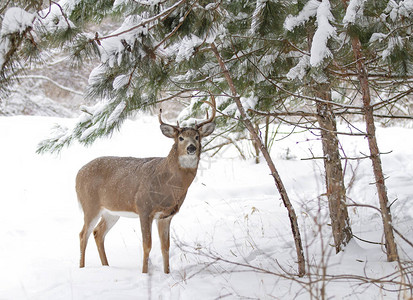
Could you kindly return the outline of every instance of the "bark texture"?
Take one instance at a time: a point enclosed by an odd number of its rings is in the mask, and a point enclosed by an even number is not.
[[[367,137],[370,151],[370,158],[372,162],[375,179],[375,184],[377,189],[379,201],[383,224],[385,240],[385,245],[388,261],[394,261],[399,259],[393,231],[392,219],[385,182],[379,150],[376,137],[376,131],[373,113],[373,108],[371,105],[371,97],[367,71],[362,53],[361,43],[358,37],[352,35],[351,40],[354,56],[356,60],[356,64],[358,76],[362,93],[362,97],[364,109],[364,115],[366,126]]]
[[[326,193],[328,202],[333,235],[336,251],[336,253],[340,252],[348,243],[351,239],[352,235],[346,203],[346,192],[344,184],[343,172],[341,162],[335,117],[331,108],[331,104],[316,102],[317,112],[317,118],[320,128],[324,158],[325,177],[326,187]],[[316,94],[320,98],[331,102],[331,93],[328,85],[319,85]]]

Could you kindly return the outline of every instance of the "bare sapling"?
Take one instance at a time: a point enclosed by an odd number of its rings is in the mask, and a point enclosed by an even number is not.
[[[257,143],[266,161],[284,205],[287,209],[296,248],[298,265],[298,275],[301,277],[305,275],[305,261],[302,244],[301,237],[296,214],[288,195],[284,185],[267,148],[256,129],[248,117],[237,91],[231,75],[215,44],[211,43],[211,49],[217,60],[230,89],[232,94],[232,98],[234,101],[240,114],[242,121],[251,135],[252,139]]]
[[[169,273],[170,224],[173,217],[179,210],[186,196],[188,189],[196,175],[201,153],[201,139],[211,134],[215,128],[214,120],[216,112],[216,105],[213,95],[211,102],[207,102],[212,108],[212,116],[205,121],[191,128],[170,125],[163,122],[161,117],[162,109],[159,114],[160,129],[165,136],[174,139],[174,143],[167,157],[136,158],[132,157],[101,157],[93,160],[80,169],[76,178],[76,188],[77,196],[84,213],[84,225],[80,235],[80,267],[85,267],[85,252],[89,236],[93,231],[102,265],[108,265],[104,244],[105,236],[121,216],[130,217],[139,217],[141,226],[143,246],[143,260],[142,273],[148,273],[148,261],[152,243],[151,236],[152,221],[156,220],[161,244],[164,272]]]
[[[365,63],[365,58],[363,57],[361,41],[357,36],[351,36],[351,42],[354,55],[356,62],[356,69],[361,91],[364,111],[364,117],[366,125],[367,140],[368,142],[375,181],[380,207],[382,218],[385,243],[387,258],[388,262],[399,261],[397,246],[395,239],[391,212],[390,207],[391,205],[389,201],[385,181],[385,177],[383,171],[381,158],[376,136],[376,131],[373,106],[371,104],[370,84],[368,76],[368,70]],[[344,3],[347,7],[347,1],[343,0]]]

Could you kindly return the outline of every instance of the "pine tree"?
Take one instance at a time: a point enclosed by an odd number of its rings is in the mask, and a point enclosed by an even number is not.
[[[409,5],[403,1],[398,2],[366,1],[353,0],[349,1],[324,1],[308,1],[296,16],[286,20],[286,27],[292,29],[298,33],[305,29],[305,36],[312,37],[309,41],[309,59],[302,55],[296,67],[290,71],[289,76],[296,79],[305,80],[308,76],[320,85],[313,90],[316,96],[326,101],[317,101],[318,117],[320,125],[325,118],[319,112],[330,112],[326,115],[358,113],[364,115],[366,122],[366,134],[369,144],[379,198],[380,208],[382,213],[387,253],[389,261],[397,259],[397,250],[394,239],[392,227],[391,216],[377,142],[375,135],[374,115],[392,117],[395,109],[404,113],[408,111],[399,100],[411,92],[407,79],[412,73],[407,66],[412,58],[409,41],[410,35],[410,26],[406,18],[411,16],[412,12]],[[345,99],[354,94],[350,86],[358,86],[359,92],[354,96],[362,102],[361,107],[350,102],[343,105],[332,100],[328,90],[335,89],[343,94]],[[326,139],[330,143],[337,138],[331,137]],[[324,133],[335,131],[334,126]],[[321,35],[316,35],[322,25]],[[334,27],[328,22],[334,19]],[[330,206],[331,216],[335,215]],[[324,12],[320,14],[320,8],[324,8]],[[390,100],[381,99],[384,95]],[[385,114],[377,114],[383,110]],[[372,91],[379,97],[374,97]],[[328,168],[325,160],[326,171]],[[314,26],[314,21],[318,27]]]
[[[398,253],[393,231],[392,214],[391,216],[390,208],[382,165],[379,148],[377,143],[375,123],[373,111],[371,91],[369,79],[369,69],[366,62],[371,51],[363,48],[362,40],[363,36],[360,31],[356,30],[354,25],[357,17],[360,19],[367,19],[364,15],[357,14],[356,9],[361,10],[364,4],[353,1],[348,2],[344,0],[342,1],[347,9],[347,13],[345,17],[344,22],[347,27],[352,33],[350,37],[353,53],[356,63],[356,73],[359,80],[364,110],[364,116],[366,124],[366,130],[370,153],[370,158],[372,162],[378,195],[383,224],[386,250],[388,261],[394,261],[399,260]],[[401,71],[396,63],[396,72],[401,73],[403,77],[410,72],[402,66]],[[403,66],[406,59],[409,59],[409,54],[397,60]],[[392,52],[398,52],[400,49],[392,49]]]
[[[73,129],[57,128],[54,136],[40,145],[39,151],[58,151],[75,140],[85,144],[92,143],[96,138],[111,134],[129,116],[138,110],[143,110],[178,95],[192,95],[190,116],[206,107],[202,102],[212,93],[216,95],[219,109],[229,116],[229,122],[236,124],[236,128],[247,128],[261,147],[284,203],[289,213],[294,239],[296,244],[300,276],[305,274],[303,250],[296,216],[280,177],[256,129],[252,126],[247,110],[256,108],[258,102],[265,104],[257,94],[264,91],[268,100],[268,84],[254,84],[258,77],[262,83],[262,70],[257,71],[254,67],[258,59],[271,59],[273,54],[264,53],[269,50],[265,42],[249,43],[248,40],[252,35],[249,16],[256,8],[256,4],[249,1],[229,1],[215,2],[205,1],[115,1],[66,1],[62,5],[52,2],[46,15],[41,12],[36,15],[36,19],[43,18],[35,29],[36,35],[53,47],[66,46],[71,53],[72,60],[80,63],[89,56],[99,56],[101,63],[90,73],[87,97],[101,101],[93,107],[83,107],[83,114]],[[103,34],[98,32],[86,33],[88,21],[99,21],[109,15],[115,18],[118,14],[123,20],[119,28],[111,33]],[[272,1],[261,13],[273,13],[282,1]],[[248,59],[237,57],[244,51]],[[282,26],[282,23],[272,21],[271,25]],[[264,72],[274,71],[270,68]]]

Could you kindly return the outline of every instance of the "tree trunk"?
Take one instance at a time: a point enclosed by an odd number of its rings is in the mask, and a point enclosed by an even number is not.
[[[250,133],[252,137],[256,142],[258,144],[270,170],[276,186],[282,199],[284,205],[287,209],[289,216],[292,231],[296,248],[298,264],[298,275],[301,277],[305,275],[305,261],[301,238],[296,215],[283,183],[274,164],[270,155],[261,138],[248,117],[237,92],[231,76],[214,43],[212,43],[211,48],[217,60],[229,86],[234,100],[240,113],[242,121]]]
[[[328,201],[333,236],[336,250],[336,253],[340,252],[348,243],[352,239],[352,235],[346,203],[346,194],[338,144],[338,140],[335,116],[333,115],[331,104],[316,102],[317,116],[317,120],[320,128],[324,158],[325,179],[327,192],[326,193]],[[316,96],[332,103],[330,84],[320,84],[314,83]],[[310,51],[313,41],[315,29],[311,27],[307,27],[307,35],[308,51]]]
[[[394,261],[399,259],[393,232],[392,219],[382,167],[379,149],[377,144],[375,122],[374,124],[373,108],[371,105],[371,98],[367,70],[365,66],[361,48],[361,43],[358,37],[352,35],[351,40],[354,56],[356,60],[356,66],[362,92],[362,98],[363,102],[367,136],[370,152],[370,158],[372,162],[375,179],[376,188],[377,188],[384,230],[385,242],[385,246],[387,253],[387,261]]]
[[[333,235],[336,251],[336,253],[340,252],[348,243],[351,239],[352,235],[346,203],[346,192],[344,184],[343,172],[340,158],[335,116],[332,112],[331,108],[331,104],[316,102],[317,114],[317,118],[320,128],[324,158],[325,177],[328,201]],[[318,97],[331,102],[331,94],[329,85],[324,84],[318,86],[316,93]]]
[[[260,163],[260,156],[259,158],[260,150],[260,146],[256,141],[250,133],[251,139],[251,141],[254,149],[254,153],[253,153],[255,157],[255,163],[258,164]],[[257,122],[255,125],[255,131],[258,132],[259,130],[259,126]]]

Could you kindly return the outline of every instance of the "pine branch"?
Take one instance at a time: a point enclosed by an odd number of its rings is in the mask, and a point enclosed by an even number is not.
[[[57,6],[59,9],[61,13],[61,14],[65,20],[65,21],[67,25],[69,30],[71,28],[70,23],[60,4],[54,1],[51,1],[49,2]],[[51,5],[48,6],[51,7]]]
[[[12,62],[14,57],[20,48],[23,42],[27,37],[29,33],[33,28],[30,26],[26,28],[20,33],[11,33],[5,36],[1,37],[9,40],[9,44],[10,42],[9,49],[5,54],[3,57],[3,63],[0,67],[0,75],[5,77],[6,66],[10,66]],[[32,42],[32,38],[31,37],[27,38]]]
[[[196,3],[197,5],[198,1],[199,0],[195,0],[197,1],[194,1],[190,8],[187,10],[183,18],[180,19],[180,21],[176,27],[167,35],[154,47],[154,51],[168,40],[176,33],[185,21],[193,9]]]
[[[277,89],[280,90],[293,97],[302,99],[307,100],[309,100],[326,104],[328,104],[339,107],[349,109],[360,109],[360,107],[351,105],[343,104],[335,102],[322,99],[318,97],[311,97],[304,95],[298,94],[294,92],[290,91],[279,85],[272,80],[265,74],[262,71],[248,56],[245,56],[249,62],[263,77],[266,81],[272,85]],[[239,51],[242,52],[244,56],[243,51]],[[233,54],[236,55],[236,53]]]

